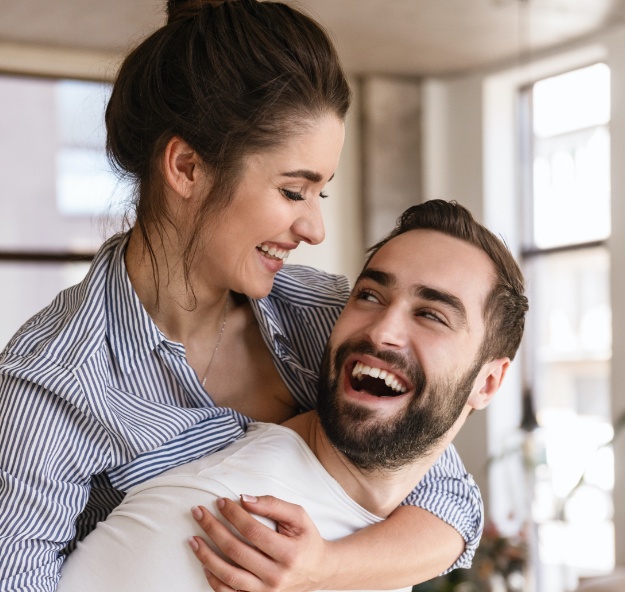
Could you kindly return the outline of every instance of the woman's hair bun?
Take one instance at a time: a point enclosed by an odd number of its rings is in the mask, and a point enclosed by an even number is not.
[[[181,18],[185,18],[197,14],[204,5],[211,5],[217,7],[226,2],[231,2],[235,0],[167,0],[167,10],[168,22],[172,22]]]
[[[229,0],[167,0],[167,22],[170,23],[179,19],[196,15],[204,5],[219,6]]]

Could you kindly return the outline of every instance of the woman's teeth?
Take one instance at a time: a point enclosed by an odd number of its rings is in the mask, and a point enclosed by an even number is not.
[[[385,381],[386,386],[399,393],[404,393],[407,391],[407,387],[403,383],[395,374],[386,370],[366,365],[361,362],[357,362],[352,371],[352,376],[359,378],[365,375]]]
[[[267,244],[262,244],[256,247],[261,250],[265,255],[278,260],[282,260],[285,263],[287,259],[290,251],[284,249],[280,249],[273,246],[269,247]]]

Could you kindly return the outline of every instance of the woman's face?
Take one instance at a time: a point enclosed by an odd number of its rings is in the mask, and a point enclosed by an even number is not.
[[[265,297],[270,291],[276,274],[282,267],[289,253],[302,241],[318,245],[324,238],[325,234],[320,205],[324,188],[335,172],[344,140],[344,123],[334,115],[326,115],[307,124],[303,133],[298,131],[285,143],[270,151],[249,156],[245,161],[244,172],[230,203],[215,223],[208,223],[203,256],[199,258],[200,272],[207,287],[228,289],[255,298]]]

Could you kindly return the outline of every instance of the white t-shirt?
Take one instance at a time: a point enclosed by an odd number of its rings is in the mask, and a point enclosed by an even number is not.
[[[303,506],[325,539],[332,540],[344,537],[382,519],[356,504],[324,469],[307,445],[296,433],[288,428],[272,424],[256,423],[249,426],[245,437],[219,452],[172,469],[130,490],[123,501],[77,548],[63,564],[58,592],[193,592],[210,590],[202,569],[186,542],[191,535],[204,535],[190,514],[192,506],[203,505],[220,518],[215,502],[219,496],[237,500],[241,494],[272,495]]]

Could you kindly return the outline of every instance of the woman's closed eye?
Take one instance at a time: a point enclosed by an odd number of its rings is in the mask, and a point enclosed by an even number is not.
[[[306,199],[302,192],[298,191],[294,191],[287,189],[282,189],[281,191],[286,198],[292,201],[303,201]],[[328,194],[321,192],[319,195],[320,198],[324,199],[328,197]]]
[[[287,189],[281,189],[281,191],[286,198],[292,201],[301,201],[305,200],[305,198],[302,193],[303,192],[294,191]]]

